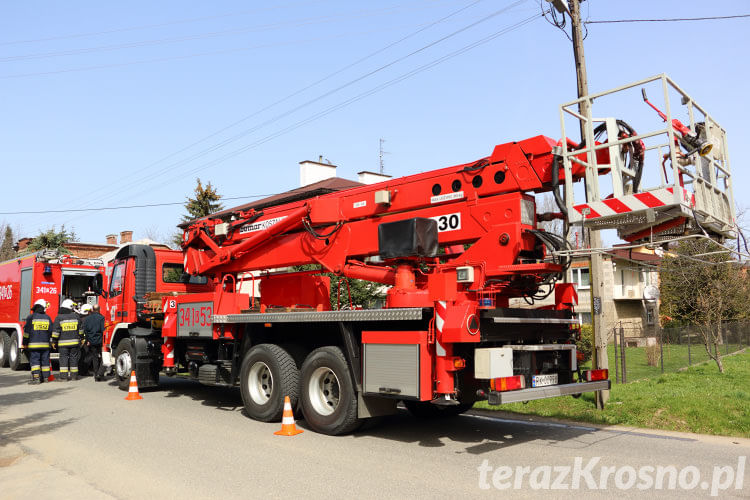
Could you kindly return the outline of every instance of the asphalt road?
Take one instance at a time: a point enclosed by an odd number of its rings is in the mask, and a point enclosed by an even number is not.
[[[109,383],[95,383],[92,379],[27,386],[28,372],[0,369],[0,499],[28,499],[261,498],[341,498],[362,497],[435,498],[519,496],[538,498],[602,497],[619,496],[637,498],[660,496],[679,498],[710,495],[712,487],[722,497],[750,497],[750,462],[741,470],[742,457],[750,456],[750,440],[613,428],[606,429],[473,414],[445,420],[417,420],[404,411],[352,436],[330,437],[307,431],[295,437],[274,436],[280,425],[255,422],[244,416],[238,390],[211,388],[189,381],[162,377],[162,388],[144,393],[142,401],[124,401],[125,394]],[[669,489],[668,473],[660,491],[647,486],[648,467],[675,466],[675,489]],[[739,474],[743,477],[742,489],[736,489]],[[604,481],[601,473],[615,467]]]

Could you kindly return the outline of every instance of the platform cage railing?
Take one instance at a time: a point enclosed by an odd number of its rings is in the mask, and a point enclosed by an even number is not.
[[[560,109],[562,140],[558,148],[565,174],[563,196],[570,225],[580,224],[593,229],[616,229],[620,238],[630,242],[661,241],[688,234],[703,234],[720,239],[736,237],[736,222],[726,132],[705,110],[664,73],[604,92],[589,95],[562,105]],[[621,102],[635,96],[636,102],[628,102],[628,111],[636,110],[643,104],[645,111],[638,111],[648,124],[664,123],[663,128],[637,133],[630,125],[616,118],[596,118],[595,105],[617,95]],[[585,168],[585,200],[575,200],[573,171]],[[647,98],[646,87],[653,92],[655,87],[661,89],[653,95],[663,94],[662,111]],[[582,101],[590,103],[585,117],[577,111]],[[609,149],[609,162],[602,162],[604,149]],[[674,108],[671,98],[678,98],[682,108]],[[567,120],[578,126],[566,129],[566,115]],[[576,139],[582,130],[585,141]],[[675,119],[673,112],[677,113],[683,120]]]

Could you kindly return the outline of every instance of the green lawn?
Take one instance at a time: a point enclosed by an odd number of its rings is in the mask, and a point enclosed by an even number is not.
[[[490,407],[486,402],[477,403],[476,408],[508,411],[523,414],[531,414],[601,424],[619,424],[640,427],[732,436],[750,437],[750,352],[724,358],[725,374],[720,374],[714,363],[692,367],[685,371],[660,375],[626,384],[613,384],[609,402],[603,411],[595,410],[592,393],[584,394],[581,398],[563,397]],[[673,359],[678,357],[673,350]],[[644,369],[643,373],[651,373]],[[610,365],[613,369],[613,359]]]
[[[703,344],[696,345],[694,344],[689,347],[685,345],[663,345],[664,367],[664,373],[674,372],[681,368],[707,361],[709,359]],[[647,362],[646,348],[626,347],[625,352],[627,382],[631,382],[645,378],[662,375],[658,356],[656,366],[649,366]],[[615,383],[615,369],[614,346],[610,345],[608,349],[610,377]],[[740,346],[736,344],[727,344],[719,346],[719,350],[722,355],[739,350]],[[620,362],[618,354],[618,364]]]

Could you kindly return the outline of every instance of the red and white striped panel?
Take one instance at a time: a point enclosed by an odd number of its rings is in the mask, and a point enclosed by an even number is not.
[[[611,198],[595,202],[587,203],[574,206],[574,208],[580,215],[585,208],[590,208],[590,213],[585,217],[588,219],[618,215],[633,212],[637,212],[651,208],[656,208],[675,204],[673,192],[673,188],[669,187],[631,195],[627,195],[620,198]],[[692,196],[685,188],[677,188],[682,190],[682,203],[693,205],[693,200]]]
[[[447,303],[444,301],[437,301],[435,304],[435,326],[438,333],[438,337],[442,337],[442,333],[445,321],[446,315]],[[436,354],[439,356],[446,356],[446,351],[440,343],[438,339],[435,340],[436,348]]]

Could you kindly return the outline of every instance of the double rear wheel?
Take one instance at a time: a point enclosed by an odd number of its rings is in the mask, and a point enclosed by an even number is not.
[[[348,364],[340,348],[333,346],[321,347],[304,356],[304,352],[292,345],[258,344],[247,351],[242,363],[240,378],[240,389],[246,413],[251,418],[265,422],[280,421],[283,411],[284,397],[289,396],[292,408],[300,408],[307,425],[317,432],[332,435],[344,434],[355,430],[363,421],[357,417],[357,397]]]

